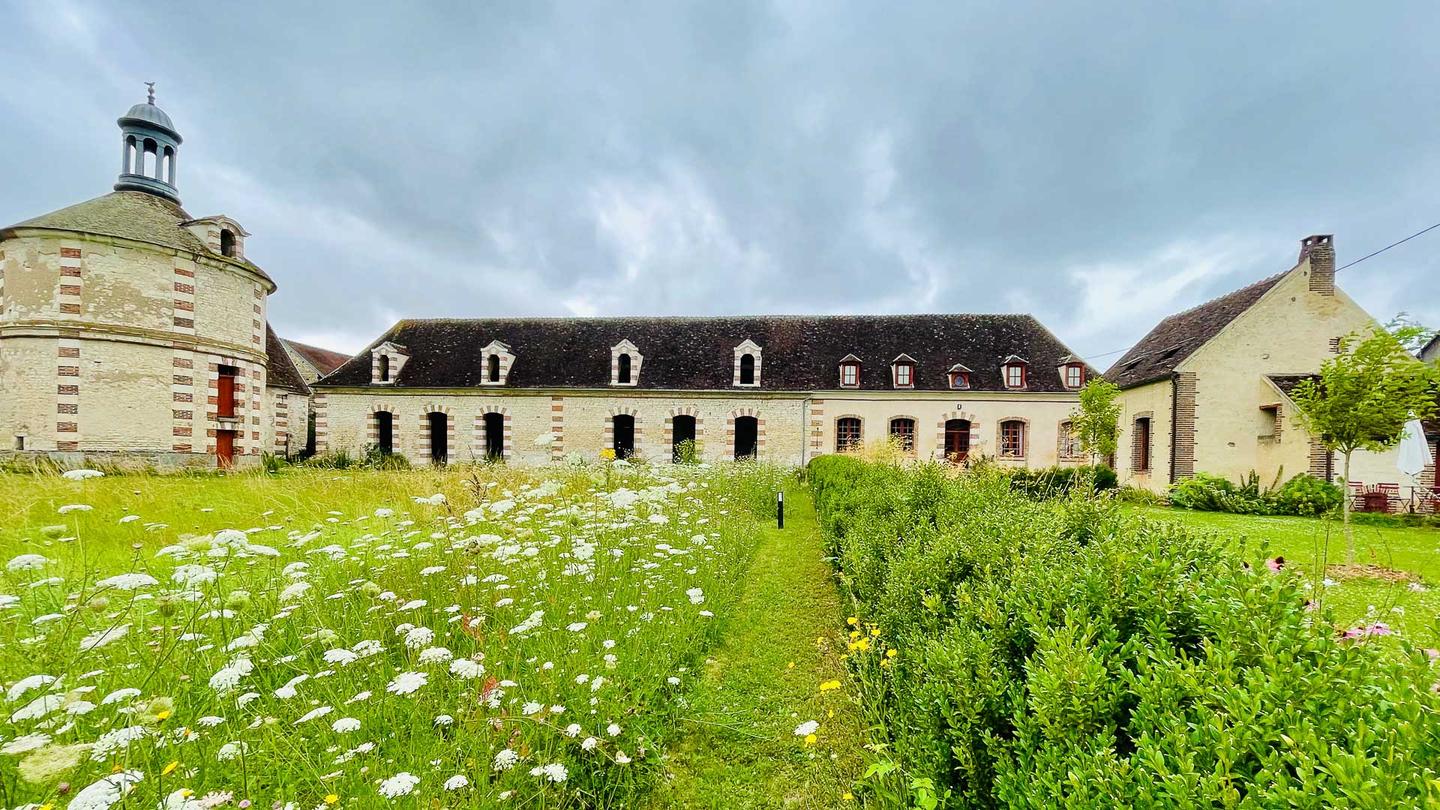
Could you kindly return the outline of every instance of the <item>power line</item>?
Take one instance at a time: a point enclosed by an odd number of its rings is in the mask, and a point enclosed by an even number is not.
[[[1430,231],[1440,227],[1439,222],[1424,229],[1351,262],[1337,269],[1336,272],[1346,269],[1387,251],[1399,245],[1409,241]]]
[[[1337,273],[1416,238],[1440,227],[1440,221],[1432,225],[1382,248],[1337,268]],[[1087,358],[1099,358],[1122,353],[1127,351],[1134,346],[1096,354],[1087,355]],[[1137,360],[1162,350],[1158,349],[1143,355]]]

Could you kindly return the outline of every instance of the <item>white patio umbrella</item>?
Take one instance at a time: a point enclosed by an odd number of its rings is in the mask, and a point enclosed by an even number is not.
[[[1421,473],[1429,462],[1429,449],[1421,422],[1413,419],[1406,423],[1400,443],[1396,465],[1399,471],[1413,478]]]
[[[1429,462],[1429,449],[1421,422],[1413,419],[1406,423],[1399,446],[1396,464],[1399,471],[1411,478],[1411,511],[1415,506],[1415,490],[1418,486],[1418,477]]]

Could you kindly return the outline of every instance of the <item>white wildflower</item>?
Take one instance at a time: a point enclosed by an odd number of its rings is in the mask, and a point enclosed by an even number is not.
[[[386,798],[394,798],[409,795],[419,783],[420,779],[408,772],[402,772],[380,782],[379,793]]]
[[[402,672],[389,682],[386,688],[388,692],[399,695],[405,695],[414,693],[428,682],[428,675],[422,672]]]

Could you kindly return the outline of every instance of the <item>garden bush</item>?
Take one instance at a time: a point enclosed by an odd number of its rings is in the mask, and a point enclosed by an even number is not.
[[[809,465],[817,505],[856,616],[849,660],[861,690],[878,757],[869,784],[879,805],[909,802],[916,784],[929,784],[938,807],[1070,807],[1289,806],[1416,807],[1439,798],[1433,783],[1440,765],[1435,664],[1426,652],[1395,636],[1342,638],[1324,614],[1311,611],[1304,580],[1290,571],[1270,573],[1257,550],[1232,552],[1174,525],[1126,514],[1108,494],[1037,500],[1018,493],[1000,473],[946,477],[924,468],[908,471],[827,455]]]
[[[1343,494],[1338,486],[1306,474],[1297,475],[1278,488],[1263,489],[1254,471],[1237,485],[1222,477],[1202,472],[1173,484],[1169,491],[1170,503],[1176,507],[1201,511],[1216,511],[1240,514],[1318,516],[1331,513],[1341,506]]]
[[[1063,467],[1059,466],[1039,469],[1019,468],[1011,471],[1011,483],[1016,490],[1033,497],[1053,497],[1066,494],[1080,481],[1089,481],[1092,490],[1110,490],[1116,488],[1118,481],[1116,473],[1109,466],[1097,465],[1078,467]]]

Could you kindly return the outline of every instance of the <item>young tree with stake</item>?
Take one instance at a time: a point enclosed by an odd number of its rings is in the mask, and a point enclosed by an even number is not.
[[[1436,389],[1440,382],[1440,373],[1436,367],[1419,361],[1404,348],[1414,340],[1416,327],[1406,325],[1390,331],[1372,328],[1368,334],[1352,334],[1341,339],[1339,353],[1322,364],[1318,379],[1302,380],[1290,395],[1297,406],[1302,426],[1329,450],[1343,456],[1343,475],[1347,488],[1351,475],[1351,460],[1355,450],[1383,451],[1399,443],[1407,420],[1428,418],[1436,412]],[[1342,498],[1342,520],[1347,546],[1347,564],[1353,564],[1356,552],[1350,520],[1350,497]]]

